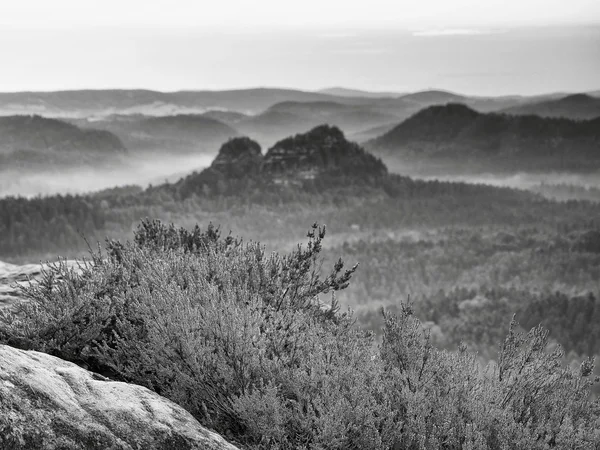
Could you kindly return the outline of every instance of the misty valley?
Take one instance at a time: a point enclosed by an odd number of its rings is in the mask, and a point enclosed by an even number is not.
[[[579,442],[584,449],[600,438],[593,414],[600,388],[568,377],[600,374],[587,359],[600,355],[600,93],[475,98],[442,91],[378,94],[340,89],[317,91],[251,89],[235,91],[79,91],[0,94],[0,343],[45,351],[120,380],[146,385],[179,403],[201,421],[249,448],[567,448],[566,442]],[[444,410],[486,430],[467,447],[463,421],[432,431],[427,424],[443,422]],[[362,424],[373,440],[366,444],[347,430],[333,438],[339,424],[323,423],[325,416]],[[328,370],[344,381],[346,403],[328,404]],[[519,384],[521,373],[548,375],[536,385]],[[573,426],[547,412],[554,406],[573,415]],[[229,361],[229,352],[242,352],[229,373],[217,358]],[[191,369],[184,360],[196,350],[205,358]],[[379,390],[408,392],[409,400],[387,397]],[[467,392],[448,394],[444,376]],[[422,447],[411,446],[420,435],[438,437]],[[346,416],[349,403],[365,413],[359,419]],[[487,374],[483,367],[507,371],[507,378]],[[208,335],[204,336],[188,318],[196,315]],[[391,433],[406,423],[416,435]],[[223,338],[223,356],[208,344]],[[284,417],[276,425],[263,423],[259,417]],[[460,410],[464,397],[488,406],[467,406]],[[490,441],[517,442],[522,446],[493,446]],[[554,377],[549,366],[573,370]],[[205,377],[200,391],[193,386],[199,372]],[[405,370],[404,354],[419,363]],[[364,367],[365,372],[348,373],[346,366]],[[222,303],[222,309],[209,298],[213,293]],[[350,389],[363,385],[367,396]],[[167,364],[175,364],[177,371],[167,374]],[[479,378],[486,388],[470,387]],[[489,413],[490,424],[476,422]],[[368,381],[376,373],[380,387]],[[153,326],[167,334],[156,337]],[[372,398],[386,398],[374,407]]]

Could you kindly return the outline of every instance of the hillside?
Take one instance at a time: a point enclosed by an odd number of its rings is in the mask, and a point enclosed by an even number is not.
[[[138,152],[151,151],[157,151],[163,153],[180,153],[213,152],[224,141],[235,136],[239,136],[239,132],[230,126],[216,119],[201,115],[182,114],[154,117],[139,115],[114,115],[98,120],[79,120],[75,122],[82,126],[106,129],[120,137],[129,150]]]
[[[17,168],[33,168],[37,166],[43,167],[48,165],[58,167],[62,164],[69,166],[96,161],[106,161],[126,154],[126,149],[121,140],[111,132],[92,128],[88,129],[83,129],[69,123],[55,119],[44,118],[40,116],[9,116],[0,118],[0,167],[5,170]]]
[[[585,94],[572,94],[559,99],[555,99],[512,107],[502,111],[508,114],[519,115],[535,115],[545,117],[566,118],[570,119],[585,120],[600,117],[600,98]]]
[[[499,170],[592,170],[600,167],[600,119],[580,121],[532,116],[514,116],[503,114],[482,114],[462,104],[448,104],[443,106],[432,106],[421,111],[381,136],[366,143],[367,148],[392,158],[425,164],[434,161],[442,162],[449,167],[470,164],[476,169]]]
[[[466,97],[462,95],[457,94],[445,91],[437,90],[429,90],[403,95],[401,99],[417,103],[421,105],[430,104],[443,104],[451,102],[456,102],[465,101]]]
[[[361,144],[369,141],[383,135],[391,130],[397,126],[397,123],[392,123],[378,126],[364,130],[351,134],[349,134],[349,138]]]
[[[18,116],[0,117],[0,153],[6,154],[22,150],[41,152],[60,151],[73,152],[120,153],[126,149],[116,136],[111,133],[96,129],[83,129],[60,120],[46,118],[35,116]]]
[[[248,115],[241,113],[233,111],[221,110],[210,110],[202,114],[202,116],[212,119],[217,120],[226,124],[231,125],[235,124],[242,120],[247,118]]]
[[[242,132],[268,146],[287,136],[303,132],[324,123],[341,128],[347,134],[353,134],[374,127],[399,121],[399,115],[380,111],[375,107],[368,105],[349,105],[331,101],[305,102],[297,102],[289,101],[278,103],[270,107],[263,113],[239,121],[234,125]]]
[[[319,90],[318,92],[330,95],[338,96],[343,97],[352,97],[373,98],[398,97],[403,95],[402,93],[389,91],[385,92],[380,92],[368,91],[356,89],[352,89],[341,87],[333,87]]]
[[[277,111],[268,109],[260,114],[248,117],[235,124],[235,127],[242,133],[260,142],[262,146],[268,147],[289,135],[309,130],[314,124],[314,120],[290,112],[282,111]]]
[[[35,113],[46,116],[80,118],[90,116],[104,116],[114,114],[138,114],[153,115],[198,114],[214,109],[223,109],[253,114],[259,113],[274,104],[284,101],[309,101],[332,100],[347,101],[347,97],[337,97],[320,93],[288,89],[266,88],[217,91],[189,91],[165,92],[146,90],[76,90],[68,91],[0,93],[0,115],[23,114]]]
[[[78,118],[141,114],[149,116],[163,116],[183,114],[201,114],[211,111],[221,111],[251,115],[260,114],[272,106],[284,102],[333,102],[346,105],[366,107],[373,111],[396,115],[402,120],[423,107],[450,102],[465,103],[482,112],[497,111],[508,108],[547,100],[557,97],[553,94],[530,97],[513,96],[497,97],[480,97],[461,95],[439,90],[431,90],[405,94],[389,92],[375,93],[335,88],[314,92],[289,89],[265,88],[247,89],[216,91],[189,91],[165,92],[146,90],[84,90],[41,92],[22,92],[0,93],[0,115],[30,114],[34,113],[47,117]]]
[[[324,123],[341,128],[348,134],[389,123],[397,120],[397,115],[383,113],[366,105],[360,106],[350,105],[346,105],[334,102],[283,102],[272,106],[268,111],[285,112],[299,116],[315,122],[315,126],[319,124]]]

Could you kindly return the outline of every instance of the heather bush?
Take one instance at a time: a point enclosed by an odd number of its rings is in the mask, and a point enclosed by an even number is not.
[[[90,260],[71,270],[61,261],[47,270],[41,283],[24,288],[28,299],[15,314],[4,314],[0,321],[0,341],[48,352],[117,378],[147,386],[183,406],[204,424],[218,431],[248,449],[495,449],[598,448],[600,444],[599,404],[589,399],[593,361],[585,361],[578,373],[560,365],[561,351],[547,352],[548,334],[538,327],[523,335],[512,323],[495,363],[483,369],[464,345],[455,353],[435,349],[408,304],[401,307],[397,315],[384,313],[384,329],[381,343],[355,325],[351,314],[340,312],[333,293],[346,287],[356,267],[346,270],[340,260],[324,278],[318,264],[325,230],[314,225],[308,233],[308,243],[285,255],[269,254],[257,243],[245,243],[230,237],[222,239],[217,228],[188,231],[145,220],[130,243],[108,242],[106,253],[93,252]],[[331,303],[322,301],[331,294]]]

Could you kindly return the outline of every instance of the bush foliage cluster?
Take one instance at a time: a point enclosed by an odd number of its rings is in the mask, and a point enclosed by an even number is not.
[[[122,380],[142,384],[182,405],[203,423],[247,449],[501,449],[598,448],[600,444],[600,403],[589,398],[594,361],[586,359],[578,372],[561,365],[561,350],[547,351],[548,333],[538,326],[522,334],[513,323],[494,363],[482,369],[476,357],[463,346],[456,353],[435,349],[409,305],[403,305],[395,315],[384,313],[383,339],[378,344],[371,333],[356,326],[352,314],[340,312],[334,294],[347,286],[356,268],[345,269],[341,259],[323,276],[319,261],[325,230],[316,225],[308,232],[308,243],[285,255],[267,254],[261,244],[222,237],[217,229],[185,231],[144,220],[130,243],[108,242],[106,253],[96,252],[76,270],[59,262],[46,272],[43,281],[23,290],[29,301],[0,318],[0,342],[53,354]],[[325,295],[331,295],[331,302],[322,301]]]

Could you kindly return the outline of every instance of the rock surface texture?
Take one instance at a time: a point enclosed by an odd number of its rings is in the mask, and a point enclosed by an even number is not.
[[[85,370],[75,365],[44,353],[20,350],[0,344],[0,450],[73,449],[173,449],[236,450],[236,448],[217,434],[204,428],[186,411],[172,402],[143,387],[120,382],[115,382]]]
[[[0,261],[0,310],[4,308],[12,308],[14,305],[23,300],[22,292],[20,291],[19,286],[24,286],[28,285],[30,281],[34,283],[40,280],[42,276],[42,271],[48,269],[48,264],[36,264],[16,265],[7,263]],[[68,267],[73,268],[77,267],[78,262],[74,260],[69,260],[64,262]]]

